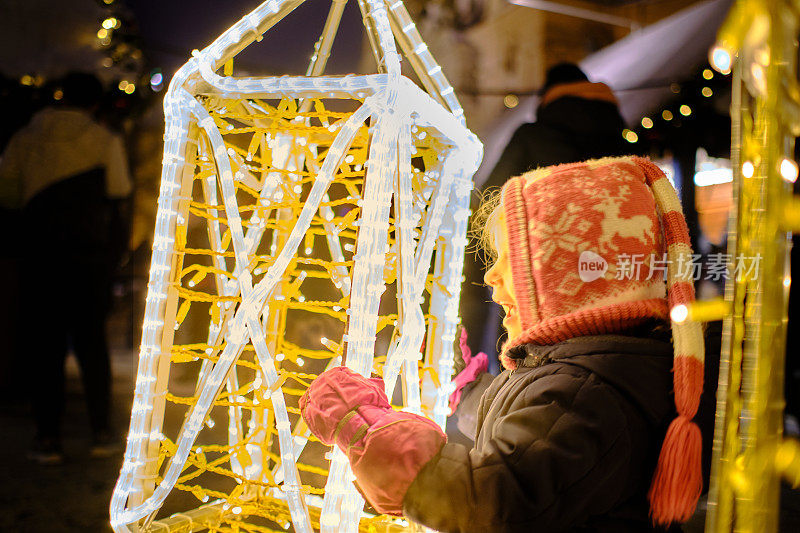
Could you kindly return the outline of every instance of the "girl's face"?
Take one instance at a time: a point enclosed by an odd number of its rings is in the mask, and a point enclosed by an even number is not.
[[[513,294],[510,259],[506,227],[504,215],[502,211],[496,219],[494,231],[494,243],[498,256],[497,260],[484,276],[484,282],[493,288],[492,299],[503,307],[505,314],[503,325],[508,333],[509,339],[513,339],[522,333],[522,328],[516,300]]]

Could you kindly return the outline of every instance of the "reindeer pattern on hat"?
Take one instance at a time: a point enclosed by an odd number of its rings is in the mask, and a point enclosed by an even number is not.
[[[663,282],[652,275],[647,259],[664,251],[655,200],[640,170],[633,164],[623,160],[603,160],[533,170],[524,187],[526,202],[528,236],[531,249],[532,273],[535,280],[538,305],[544,316],[554,316],[580,307],[609,303],[639,294],[645,298],[663,294]],[[590,253],[609,266],[604,274],[588,283],[579,276],[579,262],[582,253]],[[643,264],[634,279],[618,280],[616,275],[620,257],[641,256]]]

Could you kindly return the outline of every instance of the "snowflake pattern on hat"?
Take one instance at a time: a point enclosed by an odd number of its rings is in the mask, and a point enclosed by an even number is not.
[[[516,178],[522,182],[521,192],[527,217],[528,242],[531,252],[531,269],[540,319],[563,315],[589,307],[633,299],[662,298],[665,293],[662,282],[651,278],[648,267],[641,268],[637,280],[616,280],[613,271],[607,271],[602,277],[587,283],[579,277],[579,258],[584,251],[593,251],[609,264],[616,264],[618,254],[645,255],[664,252],[655,201],[640,168],[629,160],[615,160],[604,165],[574,164],[535,170]]]

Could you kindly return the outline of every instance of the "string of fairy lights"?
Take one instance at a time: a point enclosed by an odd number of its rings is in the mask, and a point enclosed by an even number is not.
[[[709,55],[711,65],[717,72],[725,76],[731,73],[734,60],[734,52],[723,45],[726,43],[719,43],[711,49]],[[769,53],[762,53],[757,54],[756,61],[751,64],[749,78],[755,89],[763,93],[767,93],[766,76],[766,69],[770,62]],[[794,184],[800,175],[800,167],[796,161],[785,156],[779,163],[777,168],[780,175],[786,182]],[[744,178],[750,179],[756,174],[759,161],[744,159],[741,164],[741,173]]]
[[[127,95],[133,95],[138,91],[141,96],[146,97],[148,89],[151,93],[160,91],[164,86],[164,77],[160,68],[147,68],[148,61],[140,45],[140,38],[136,29],[136,23],[128,9],[118,0],[96,0],[104,9],[105,14],[96,33],[96,45],[104,54],[101,64],[103,68],[115,69],[118,73],[116,86],[119,91]]]
[[[101,54],[93,70],[98,77],[106,81],[115,108],[131,108],[138,102],[144,102],[165,87],[165,78],[161,68],[152,65],[143,48],[135,19],[129,8],[120,0],[95,0],[101,8],[93,35],[87,36],[92,43],[94,49]],[[19,84],[34,90],[46,92],[45,99],[60,100],[64,97],[57,79],[48,79],[43,73],[29,72],[19,77]]]
[[[667,100],[664,105],[642,117],[637,125],[623,130],[622,135],[625,140],[632,144],[638,144],[640,140],[650,143],[657,142],[670,136],[683,126],[694,120],[701,120],[709,114],[719,114],[714,96],[728,95],[730,91],[729,71],[715,71],[711,65],[704,65],[697,69],[692,76],[681,82],[669,82],[669,88],[673,96]]]

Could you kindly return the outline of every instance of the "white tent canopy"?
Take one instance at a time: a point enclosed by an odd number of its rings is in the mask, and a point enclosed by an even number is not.
[[[732,0],[708,0],[696,4],[629,35],[613,44],[587,57],[580,65],[591,80],[605,82],[614,90],[620,102],[620,111],[628,124],[636,123],[645,114],[659,106],[672,95],[669,86],[671,82],[682,80],[698,65],[706,60],[708,50],[715,41],[716,34],[730,7]],[[475,176],[476,189],[481,186],[496,163],[512,134],[521,124],[535,120],[535,109],[539,100],[538,96],[529,96],[521,101],[518,107],[504,114],[493,127],[484,142],[485,150],[483,164]]]

